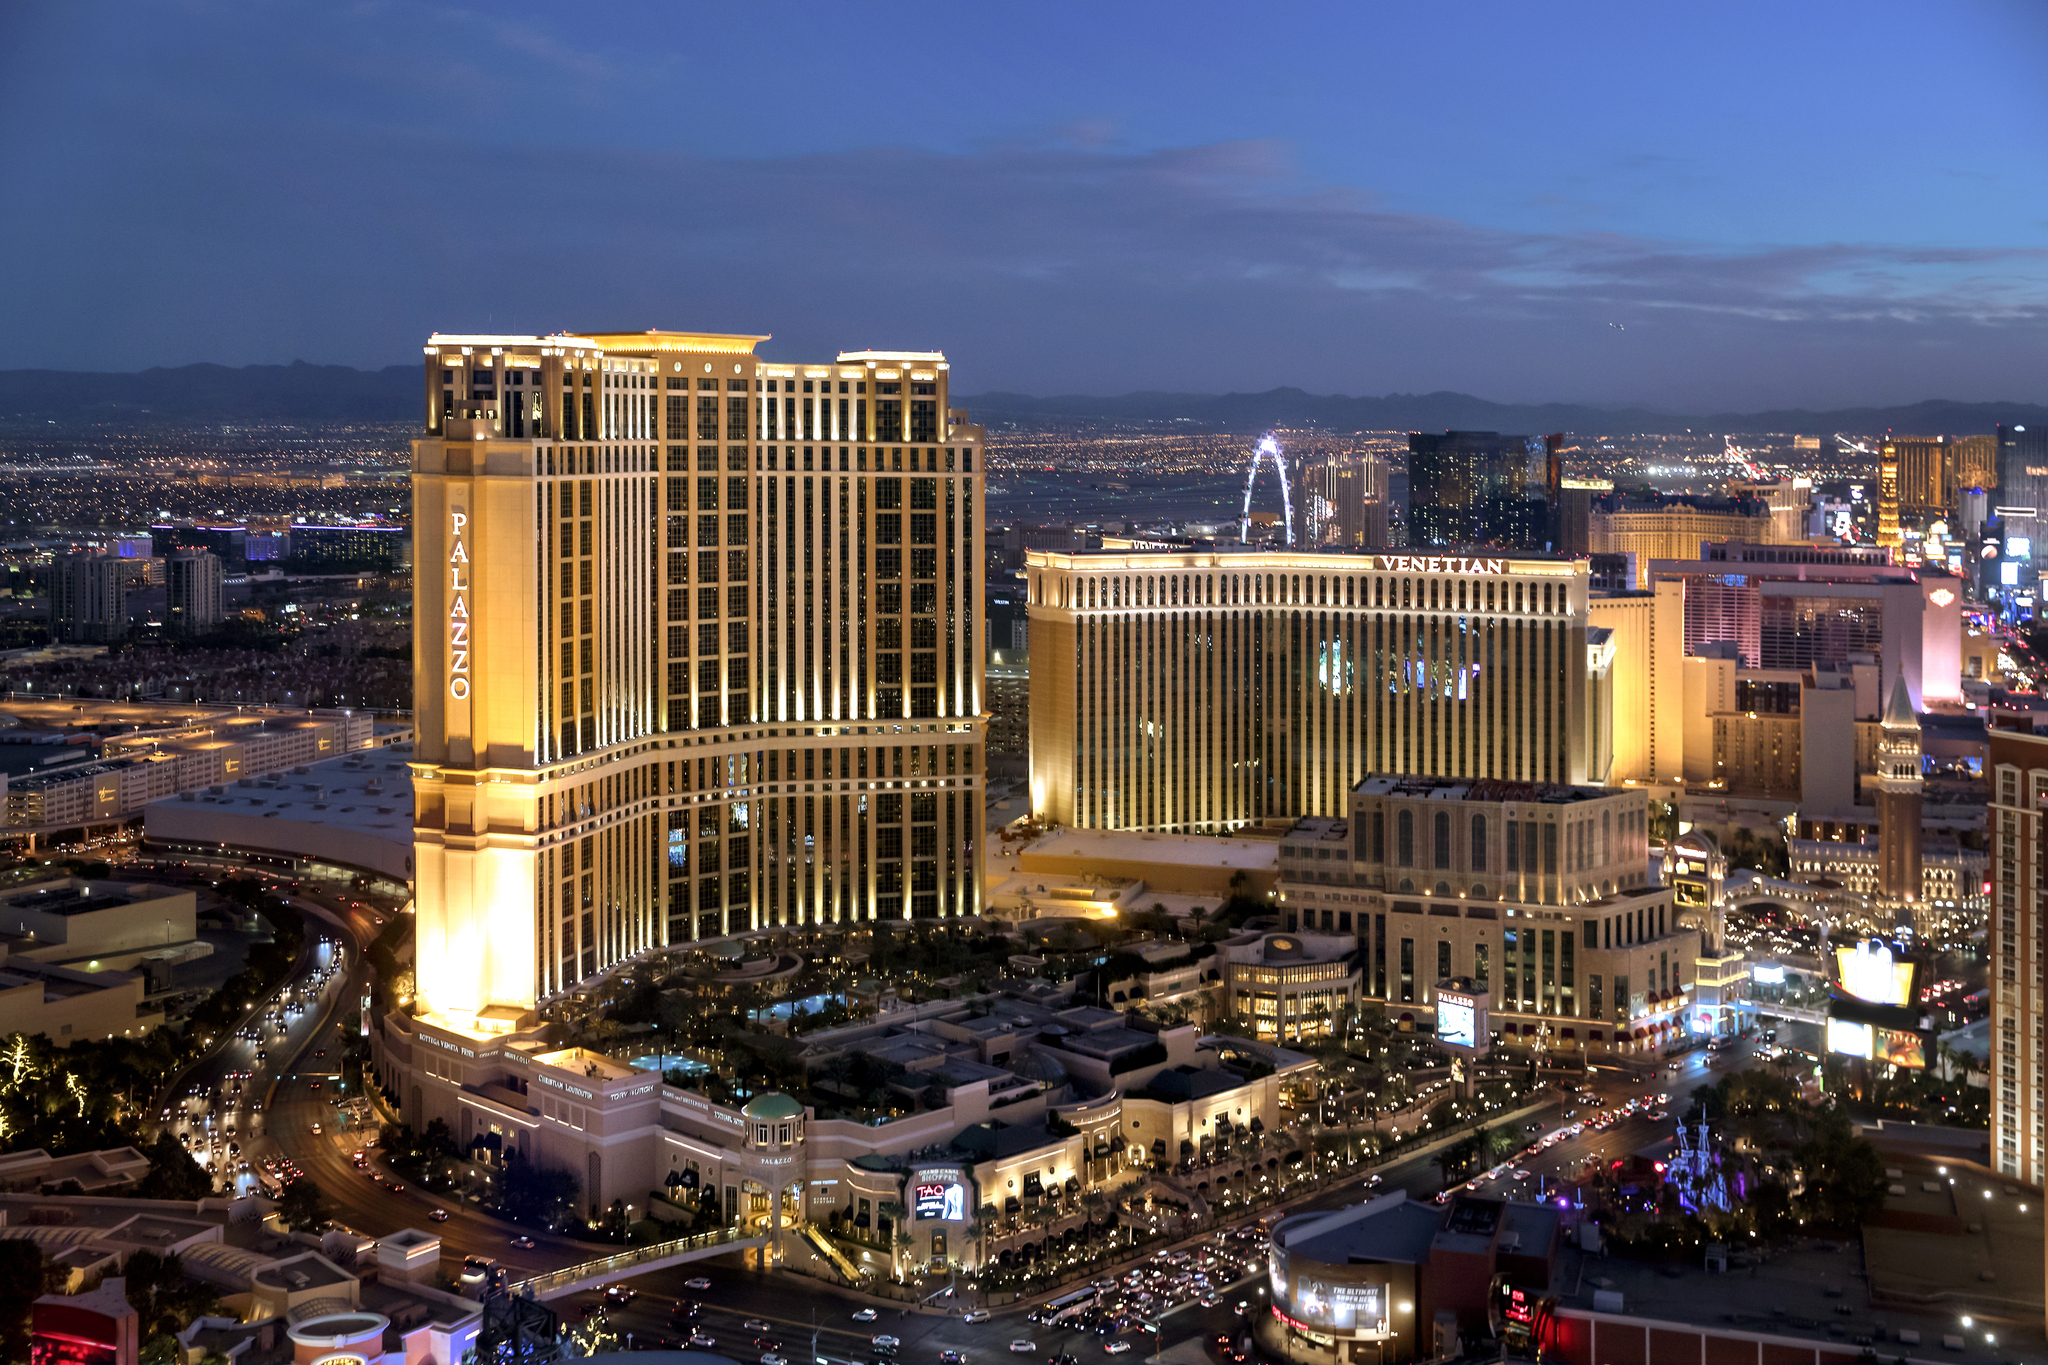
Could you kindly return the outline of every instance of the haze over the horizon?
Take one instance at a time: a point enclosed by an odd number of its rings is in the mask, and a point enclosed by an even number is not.
[[[1947,5],[1730,5],[1694,12],[1607,5],[1297,10],[1260,19],[1224,6],[1009,9],[695,9],[625,2],[596,22],[567,5],[509,4],[486,14],[433,4],[231,6],[23,3],[0,16],[0,172],[16,211],[0,219],[0,251],[15,265],[0,367],[92,370],[304,360],[375,368],[409,358],[427,331],[663,326],[778,333],[763,353],[784,358],[868,345],[945,348],[962,393],[1245,392],[1292,384],[1317,394],[1468,392],[1511,403],[1564,401],[1696,412],[2048,397],[2048,161],[2047,10],[2019,0]]]

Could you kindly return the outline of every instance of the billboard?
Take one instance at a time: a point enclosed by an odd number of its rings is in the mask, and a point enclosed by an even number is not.
[[[1472,1055],[1484,1054],[1490,1048],[1489,995],[1485,987],[1465,977],[1440,982],[1435,989],[1436,1039],[1439,1045],[1456,1052]]]
[[[1895,954],[1891,946],[1881,940],[1871,939],[1855,945],[1836,947],[1835,952],[1839,986],[1846,995],[1866,1003],[1904,1008],[1911,1003],[1915,962]]]
[[[914,1186],[914,1215],[917,1220],[938,1219],[960,1221],[966,1217],[965,1186],[958,1182],[920,1183]]]
[[[1872,1025],[1838,1018],[1832,1018],[1828,1020],[1827,1042],[1829,1051],[1836,1054],[1868,1059],[1872,1053]]]
[[[1471,1047],[1475,1045],[1475,1008],[1471,1000],[1439,992],[1437,1000],[1437,1036],[1440,1043],[1451,1046]]]
[[[1911,1069],[1924,1069],[1926,1065],[1925,1037],[1916,1031],[1896,1029],[1840,1018],[1831,1018],[1828,1022],[1827,1042],[1829,1052]]]
[[[1335,1283],[1304,1278],[1295,1285],[1294,1308],[1299,1318],[1314,1326],[1341,1331],[1361,1331],[1381,1334],[1386,1330],[1388,1286],[1378,1283]]]

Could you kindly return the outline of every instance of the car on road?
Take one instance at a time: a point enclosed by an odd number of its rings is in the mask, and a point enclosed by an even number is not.
[[[438,1223],[446,1222],[450,1215],[446,1209],[437,1207],[430,1210],[427,1216],[429,1220]]]
[[[689,1339],[689,1344],[694,1347],[709,1348],[716,1345],[716,1338],[701,1331],[693,1331]]]
[[[1131,1343],[1126,1340],[1118,1339],[1105,1343],[1104,1349],[1107,1353],[1113,1355],[1121,1354],[1132,1350]]]
[[[524,1249],[534,1249],[538,1243],[531,1237],[524,1234],[511,1238],[509,1244],[515,1248]]]
[[[940,1352],[941,1365],[965,1365],[966,1357],[961,1351],[954,1349],[945,1349]]]
[[[772,1331],[772,1325],[765,1321],[757,1318],[746,1318],[743,1323],[744,1329],[752,1331]]]
[[[386,1189],[392,1192],[403,1192],[406,1188],[402,1181],[391,1180],[384,1183]]]
[[[316,1121],[310,1125],[310,1131],[312,1135],[320,1135],[322,1132],[322,1125]]]
[[[878,1348],[892,1349],[901,1345],[900,1341],[896,1336],[885,1334],[878,1334],[871,1337],[871,1345]]]
[[[992,1314],[987,1310],[973,1310],[964,1315],[962,1319],[963,1324],[972,1325],[991,1320]],[[873,1320],[873,1310],[865,1310],[868,1314],[867,1318],[860,1320]],[[861,1314],[855,1314],[856,1319],[861,1319]]]
[[[1035,1353],[1037,1349],[1035,1342],[1028,1339],[1021,1338],[1010,1341],[1008,1348],[1012,1353],[1023,1354]]]
[[[753,1343],[756,1349],[764,1351],[775,1351],[780,1349],[781,1343],[773,1338],[765,1336],[757,1336]]]
[[[631,1286],[621,1283],[616,1283],[605,1287],[603,1294],[607,1302],[621,1305],[629,1303],[635,1296],[636,1292]]]
[[[759,1360],[759,1365],[789,1365],[786,1358],[772,1351],[761,1353]]]
[[[851,1315],[852,1321],[863,1322],[871,1322],[876,1320],[878,1315],[875,1309],[865,1308],[855,1312]]]
[[[692,1277],[684,1282],[685,1287],[694,1290],[702,1291],[711,1288],[711,1282],[707,1277]]]

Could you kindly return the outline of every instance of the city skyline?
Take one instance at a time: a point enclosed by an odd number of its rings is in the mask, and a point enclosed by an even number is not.
[[[838,13],[771,19],[628,9],[606,34],[536,6],[488,20],[443,9],[270,12],[27,10],[7,19],[9,125],[46,132],[0,145],[0,171],[45,212],[12,218],[0,241],[39,268],[26,275],[0,365],[116,370],[194,361],[386,364],[431,325],[530,330],[569,310],[645,325],[653,312],[736,326],[766,306],[803,320],[762,354],[793,359],[867,331],[912,346],[946,341],[968,391],[1255,390],[1280,382],[1337,392],[1474,391],[1505,401],[1564,400],[1701,410],[1956,399],[2024,401],[2037,391],[2048,280],[2038,243],[2040,95],[2023,62],[2043,37],[2038,11],[1996,4],[1927,15],[1741,11],[1699,20],[1582,11],[1576,23],[1495,8],[1461,20],[1324,12],[1208,44],[1200,10],[1163,27],[1138,16],[957,17],[884,29]],[[605,205],[573,233],[594,270],[525,270],[508,290],[503,262],[558,260],[565,230],[547,214],[497,212],[476,236],[450,240],[435,225],[448,199],[512,205],[533,196]],[[1842,72],[1905,69],[1957,99],[1843,102]],[[913,263],[935,287],[907,296],[883,284]],[[902,97],[893,71],[916,72],[929,94]]]

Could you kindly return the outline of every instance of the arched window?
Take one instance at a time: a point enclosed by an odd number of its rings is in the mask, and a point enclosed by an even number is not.
[[[1487,820],[1483,814],[1474,814],[1471,819],[1471,871],[1482,872],[1487,871]]]
[[[1439,811],[1435,815],[1434,824],[1434,866],[1439,869],[1448,869],[1451,865],[1451,822],[1448,812]]]

